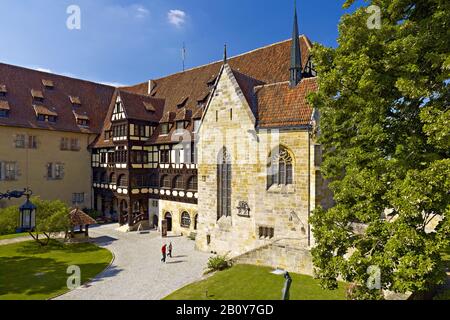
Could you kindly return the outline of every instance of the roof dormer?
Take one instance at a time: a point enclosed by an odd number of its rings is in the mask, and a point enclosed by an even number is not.
[[[33,105],[34,110],[38,121],[49,122],[56,122],[58,115],[54,109],[53,110],[45,106],[41,105]]]
[[[69,96],[70,102],[71,102],[73,106],[81,106],[82,102],[81,104],[81,99],[77,96]]]
[[[7,92],[7,88],[5,84],[0,84],[0,96],[6,96]]]
[[[44,96],[41,90],[31,89],[31,94],[32,98],[38,101],[42,101],[44,100]]]
[[[49,89],[53,89],[54,88],[54,84],[52,80],[50,80],[42,79],[42,84],[43,84],[45,88]]]

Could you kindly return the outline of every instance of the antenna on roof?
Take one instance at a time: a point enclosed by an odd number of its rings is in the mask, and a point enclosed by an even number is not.
[[[186,55],[186,49],[185,44],[183,41],[182,54],[182,62],[183,72],[185,71],[185,67]]]

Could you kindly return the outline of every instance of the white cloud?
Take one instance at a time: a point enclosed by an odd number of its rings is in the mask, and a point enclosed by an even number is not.
[[[135,17],[138,18],[144,18],[148,16],[150,11],[143,6],[139,5],[134,7],[136,12]]]
[[[177,27],[180,27],[185,23],[186,19],[186,14],[184,11],[178,10],[170,10],[168,13],[168,19],[169,23],[170,23]]]

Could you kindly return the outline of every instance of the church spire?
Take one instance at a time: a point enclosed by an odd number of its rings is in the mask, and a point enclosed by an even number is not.
[[[227,51],[227,44],[224,44],[224,51],[223,62],[225,65],[228,61],[226,60],[228,60]]]
[[[302,77],[302,61],[300,45],[298,25],[297,12],[296,2],[295,0],[294,18],[294,22],[292,38],[291,51],[291,55],[290,78],[290,86],[293,87],[297,86],[300,82]]]

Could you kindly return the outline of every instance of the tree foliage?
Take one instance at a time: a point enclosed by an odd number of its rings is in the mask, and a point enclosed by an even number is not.
[[[6,235],[15,233],[18,225],[19,215],[19,210],[18,206],[12,206],[2,209],[0,209],[0,235]]]
[[[450,0],[371,0],[366,3],[381,7],[381,29],[368,29],[367,22],[370,14],[363,7],[342,17],[339,27],[338,47],[334,49],[316,45],[313,51],[320,87],[319,92],[310,97],[311,104],[320,111],[320,140],[324,148],[323,175],[330,180],[330,188],[334,193],[335,205],[327,210],[319,208],[311,219],[317,245],[312,252],[317,275],[326,288],[336,288],[338,276],[358,285],[357,298],[380,298],[380,290],[371,290],[366,285],[370,278],[366,268],[377,265],[381,270],[381,288],[401,292],[426,290],[445,279],[439,253],[449,245],[450,229],[449,216],[450,208]],[[430,233],[431,223],[440,220],[434,231]],[[364,226],[363,231],[356,232],[355,223]],[[349,8],[354,1],[348,0],[344,6]]]
[[[39,197],[35,197],[30,200],[37,207],[36,212],[36,227],[34,231],[29,234],[41,245],[46,247],[53,236],[61,232],[67,231],[70,227],[69,214],[69,209],[67,205],[59,200],[53,201],[49,201],[41,200]],[[42,233],[45,237],[44,241],[39,238]]]

